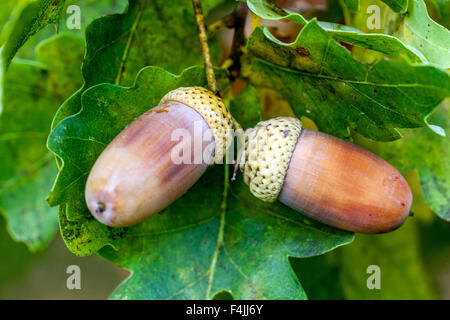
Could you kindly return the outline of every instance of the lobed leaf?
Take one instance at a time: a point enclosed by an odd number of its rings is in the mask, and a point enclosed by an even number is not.
[[[250,55],[243,68],[243,74],[255,86],[271,88],[281,93],[291,106],[298,117],[306,116],[314,120],[319,130],[343,138],[349,138],[349,127],[373,140],[388,141],[398,139],[400,135],[396,128],[426,126],[425,118],[450,92],[450,80],[447,73],[432,66],[420,65],[412,65],[404,61],[393,61],[383,60],[368,64],[363,64],[354,60],[346,49],[337,43],[320,27],[316,21],[312,20],[302,30],[294,43],[281,45],[268,39],[261,29],[256,29],[248,41],[247,48]]]
[[[99,155],[110,141],[127,125],[144,112],[157,105],[162,97],[169,91],[182,86],[204,86],[206,82],[203,68],[195,67],[188,69],[180,75],[176,76],[158,67],[145,67],[139,74],[133,87],[129,88],[108,84],[101,84],[88,89],[82,96],[83,107],[80,112],[61,121],[51,133],[48,139],[48,148],[62,160],[61,170],[47,199],[51,205],[63,205],[61,213],[68,215],[60,221],[68,223],[62,225],[62,234],[69,248],[76,254],[91,254],[107,244],[113,243],[117,233],[124,233],[118,229],[109,228],[93,219],[87,208],[84,197],[84,188],[88,173]],[[90,240],[105,234],[110,235],[108,239],[101,243],[95,244]],[[72,222],[81,227],[71,226]],[[88,234],[82,235],[87,230]],[[73,243],[69,240],[74,239]]]
[[[359,30],[349,26],[339,24],[324,22],[317,22],[333,39],[357,46],[381,52],[392,57],[404,57],[413,62],[417,62],[426,61],[425,57],[421,53],[421,52],[413,47],[407,45],[400,40],[390,35],[371,33],[364,33]],[[252,12],[264,19],[271,20],[277,20],[286,19],[305,26],[309,22],[301,14],[287,10],[282,9],[278,7],[270,0],[247,0],[247,3]],[[281,45],[293,45],[296,43],[285,44],[274,37],[266,27],[264,31],[268,38]]]
[[[424,128],[411,130],[402,130],[404,137],[399,141],[388,143],[380,143],[364,146],[370,148],[399,169],[405,172],[415,170],[417,179],[414,183],[423,191],[418,193],[423,195],[424,199],[435,213],[443,219],[448,220],[449,216],[448,210],[449,204],[449,191],[447,187],[449,178],[445,172],[449,172],[450,165],[448,159],[448,138],[445,131],[448,131],[448,121],[446,121],[446,115],[448,104],[445,103],[433,112],[430,117],[424,119],[428,128]],[[365,17],[363,14],[351,20],[358,26],[365,26]],[[389,18],[389,10],[386,6],[384,17]],[[364,57],[371,56],[373,53],[360,52]],[[414,204],[420,198],[414,195],[415,199]],[[363,9],[368,5],[364,2]],[[351,52],[355,56],[355,49]],[[414,191],[414,186],[410,184],[411,187]]]
[[[381,143],[377,145],[376,152],[385,159],[401,170],[405,171],[410,170],[416,170],[420,178],[420,184],[424,198],[433,211],[440,217],[446,221],[450,221],[450,156],[449,152],[450,148],[450,120],[450,107],[447,99],[447,103],[442,104],[431,116],[428,120],[434,122],[445,128],[445,136],[438,135],[426,128],[405,131],[403,139],[389,143]]]
[[[112,298],[136,299],[195,299],[212,298],[216,292],[226,290],[238,298],[249,299],[264,298],[293,299],[306,298],[291,269],[288,260],[288,255],[305,256],[320,254],[351,241],[353,234],[328,227],[313,221],[278,203],[269,205],[252,196],[240,177],[229,189],[224,186],[224,166],[216,166],[209,169],[197,183],[182,197],[159,214],[135,226],[127,228],[109,228],[96,221],[89,212],[84,202],[85,181],[90,169],[103,148],[127,125],[136,117],[157,104],[160,98],[169,91],[180,86],[206,85],[204,68],[192,67],[177,77],[158,67],[147,67],[140,72],[133,87],[128,88],[107,84],[92,87],[83,94],[82,101],[83,108],[80,112],[61,121],[49,138],[48,147],[62,159],[64,165],[51,195],[61,206],[60,217],[62,234],[69,248],[76,254],[88,254],[99,250],[100,255],[118,265],[133,271],[131,278],[116,290]],[[68,214],[64,205],[72,205],[72,211]],[[221,72],[216,72],[220,79]]]
[[[196,26],[191,1],[175,0],[170,1],[158,0],[154,1],[150,0],[129,0],[127,9],[121,14],[105,16],[95,20],[87,27],[86,34],[87,47],[83,67],[84,84],[75,94],[62,105],[53,122],[53,128],[64,118],[78,112],[81,108],[81,94],[90,87],[100,83],[110,83],[128,86],[132,85],[139,70],[146,66],[152,65],[161,67],[171,72],[178,73],[190,66],[203,64]],[[213,42],[211,48],[213,60],[218,61],[219,47]],[[211,0],[206,2],[209,9],[216,2]]]
[[[2,51],[2,60],[3,68],[6,70],[17,52],[25,43],[29,38],[45,27],[50,24],[57,24],[60,17],[65,0],[38,0],[29,3],[24,7],[15,23],[14,27],[9,34]]]
[[[35,49],[39,43],[61,32],[67,33],[71,33],[78,36],[84,36],[86,27],[91,21],[100,16],[122,11],[126,3],[126,0],[103,0],[99,1],[85,0],[71,0],[65,2],[61,10],[61,18],[56,21],[54,26],[46,25],[34,35],[29,38],[19,49],[14,56],[15,57],[26,59],[35,59]],[[32,0],[15,0],[13,1],[7,0],[6,5],[4,0],[0,5],[0,11],[4,9],[4,16],[8,19],[0,34],[0,45],[3,40],[7,40],[10,33],[17,33],[20,28],[27,27],[23,25],[23,21],[22,12]],[[80,8],[80,25],[75,28],[72,24],[76,17],[73,11],[66,11],[69,7],[75,5]],[[15,5],[14,8],[7,8],[10,2]],[[2,17],[0,15],[0,25]]]
[[[405,15],[397,16],[398,22],[395,23],[398,27],[393,34],[406,43],[420,50],[430,63],[444,69],[450,68],[450,31],[437,23],[429,17],[426,6],[423,0],[409,0],[408,11]]]
[[[221,211],[223,168],[216,166],[208,171],[193,187],[186,195],[177,201],[161,214],[129,230],[116,244],[117,251],[110,247],[103,248],[99,254],[112,262],[134,272],[132,276],[115,291],[111,298],[118,299],[211,299],[215,293],[225,291],[231,293],[235,299],[305,299],[306,295],[291,269],[288,256],[304,257],[321,254],[352,240],[352,235],[320,224],[309,219],[279,203],[267,204],[255,198],[243,182],[241,176],[230,186],[226,212]]]

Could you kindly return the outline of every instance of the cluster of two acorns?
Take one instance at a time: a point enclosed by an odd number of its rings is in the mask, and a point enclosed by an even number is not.
[[[254,128],[245,130],[243,141],[244,146],[237,159],[245,181],[253,195],[264,201],[270,202],[279,201],[303,214],[329,225],[345,230],[362,233],[379,233],[391,231],[399,227],[408,216],[412,200],[412,194],[403,176],[387,162],[373,154],[355,145],[323,133],[302,128],[301,122],[297,118],[280,117],[258,123]],[[134,225],[161,211],[188,191],[207,169],[208,161],[181,163],[173,162],[173,148],[179,143],[172,138],[173,131],[181,129],[194,134],[194,124],[200,124],[203,131],[210,130],[214,140],[212,155],[214,162],[221,163],[229,144],[229,135],[236,124],[220,98],[200,86],[175,89],[164,96],[159,105],[149,110],[130,124],[109,144],[96,161],[88,177],[85,193],[88,208],[97,220],[111,227],[122,227]]]

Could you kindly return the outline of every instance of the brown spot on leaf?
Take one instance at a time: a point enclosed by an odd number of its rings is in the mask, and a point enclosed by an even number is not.
[[[297,47],[295,50],[299,55],[304,56],[310,56],[310,52],[305,48],[301,47]]]

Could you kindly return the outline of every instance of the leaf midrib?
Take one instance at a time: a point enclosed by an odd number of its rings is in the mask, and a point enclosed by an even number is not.
[[[126,45],[124,49],[123,56],[122,56],[115,82],[116,85],[119,85],[123,73],[122,71],[126,62],[131,44],[138,25],[141,19],[141,17],[145,7],[145,5],[142,5],[138,7],[138,11],[135,20],[129,33],[129,34]]]
[[[214,275],[216,267],[219,252],[223,244],[224,234],[225,220],[225,216],[227,209],[227,205],[229,182],[229,165],[226,164],[224,167],[224,187],[220,209],[220,217],[219,230],[216,244],[213,255],[213,258],[208,272],[210,272],[209,277],[208,284],[206,292],[205,299],[209,299],[214,279]]]
[[[311,77],[319,78],[341,82],[372,86],[379,87],[390,87],[395,88],[399,87],[412,88],[417,87],[421,88],[425,88],[437,90],[444,90],[442,87],[430,85],[415,83],[411,84],[405,83],[395,84],[379,83],[367,82],[369,81],[354,80],[339,78],[316,73],[311,73],[299,70],[293,69],[289,67],[279,65],[259,57],[255,56],[254,59],[260,61],[260,62],[280,69],[287,72],[292,73],[300,74]]]

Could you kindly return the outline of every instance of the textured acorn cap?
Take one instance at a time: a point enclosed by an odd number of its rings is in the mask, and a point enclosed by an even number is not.
[[[253,195],[266,202],[275,202],[282,188],[292,155],[302,128],[301,121],[295,118],[285,117],[279,117],[274,119],[269,120],[258,123],[255,127],[245,131],[244,143],[245,147],[239,157],[239,165],[244,177],[245,184],[248,184]]]
[[[169,101],[176,101],[184,104],[190,107],[199,113],[207,123],[213,134],[215,143],[215,148],[214,163],[221,163],[226,150],[232,142],[233,119],[230,113],[229,113],[222,100],[209,90],[201,87],[182,87],[169,92],[161,99],[160,104]]]

